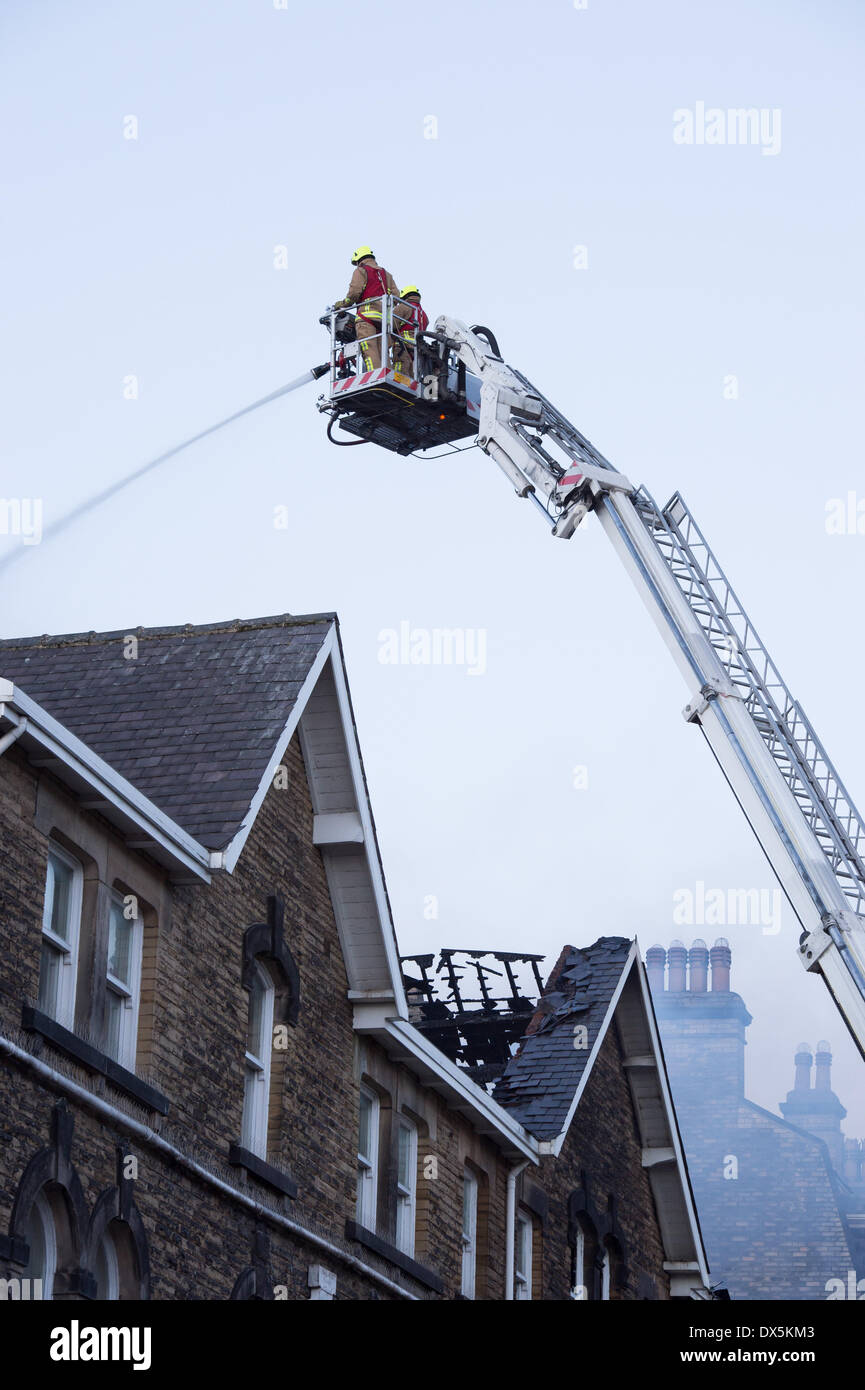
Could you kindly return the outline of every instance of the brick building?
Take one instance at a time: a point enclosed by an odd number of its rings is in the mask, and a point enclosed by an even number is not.
[[[650,1036],[641,961],[630,942],[585,957],[604,998],[580,1080],[565,1067],[573,1101],[567,1148],[554,1158],[544,1138],[413,1022],[398,953],[334,615],[9,641],[0,644],[0,1275],[4,1294],[71,1299],[392,1299],[568,1297],[579,1251],[589,1298],[705,1296],[708,1275],[656,1039]],[[627,1037],[630,1004],[643,1018],[640,1039]],[[557,1030],[538,1024],[522,1055]]]
[[[849,1270],[865,1270],[862,1248],[865,1206],[860,1143],[844,1139],[840,1124],[846,1112],[830,1086],[831,1054],[827,1043],[818,1043],[816,1086],[810,1086],[811,1049],[802,1043],[795,1058],[795,1082],[777,1116],[745,1096],[744,1051],[751,1017],[741,997],[730,989],[731,953],[727,940],[719,939],[711,949],[699,938],[689,948],[675,940],[667,950],[657,944],[647,952],[646,963],[672,1088],[714,1278],[723,1281],[734,1299],[826,1299],[840,1281],[846,1290]]]

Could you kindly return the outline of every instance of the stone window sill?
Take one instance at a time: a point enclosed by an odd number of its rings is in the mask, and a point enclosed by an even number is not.
[[[253,1176],[276,1191],[292,1199],[296,1198],[298,1189],[296,1183],[279,1169],[237,1144],[230,1144],[228,1161],[231,1166],[243,1168]]]
[[[380,1256],[435,1292],[441,1294],[444,1290],[443,1282],[439,1275],[432,1270],[420,1264],[393,1245],[352,1220],[347,1220],[345,1234],[347,1239],[354,1240]]]
[[[122,1066],[109,1056],[85,1041],[34,1006],[24,1005],[22,1012],[22,1028],[26,1031],[36,1033],[57,1049],[73,1059],[89,1071],[105,1076],[112,1084],[142,1105],[163,1115],[168,1113],[170,1106],[168,1099],[155,1088]]]

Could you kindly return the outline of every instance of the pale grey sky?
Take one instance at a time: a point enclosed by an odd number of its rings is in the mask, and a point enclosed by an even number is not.
[[[303,5],[250,0],[30,5],[9,0],[0,15],[4,184],[3,496],[42,497],[47,523],[90,492],[324,358],[318,314],[347,287],[352,247],[368,241],[399,280],[420,283],[428,310],[491,325],[505,353],[623,470],[663,501],[680,487],[855,797],[865,803],[865,762],[858,697],[864,535],[826,533],[830,499],[865,494],[861,449],[863,14],[853,0],[713,3],[561,0]],[[688,692],[592,517],[569,543],[556,542],[478,451],[438,463],[328,445],[312,385],[189,453],[53,543],[35,547],[3,579],[4,636],[337,609],[401,949],[470,945],[547,951],[607,934],[638,934],[642,945],[719,932],[673,924],[674,893],[686,887],[774,888],[774,880],[698,733],[680,718]],[[800,970],[789,912],[778,935],[729,925],[734,981],[754,1016],[748,1052],[750,1096],[773,1109],[791,1085],[795,1044],[830,1038],[850,1134],[865,1134],[862,1067],[821,982]],[[484,632],[486,669],[383,664],[379,634],[400,625]],[[699,106],[765,110],[767,139],[754,145],[676,144],[676,112]],[[290,269],[274,269],[275,248],[285,246]],[[123,398],[128,376],[138,378],[138,400]],[[574,767],[587,768],[588,787],[574,788]],[[438,920],[423,916],[428,896],[438,898]],[[288,506],[287,529],[272,525],[279,505]]]

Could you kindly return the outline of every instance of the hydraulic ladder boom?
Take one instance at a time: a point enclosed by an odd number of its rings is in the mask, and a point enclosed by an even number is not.
[[[815,732],[785,685],[680,494],[660,509],[647,491],[626,479],[517,371],[507,366],[486,341],[457,320],[441,317],[434,332],[481,382],[478,445],[500,466],[520,496],[529,497],[544,514],[556,537],[569,538],[589,510],[594,511],[651,613],[685,679],[690,695],[683,717],[700,728],[757,837],[802,928],[798,951],[805,968],[822,974],[860,1050],[865,1057],[865,826]]]

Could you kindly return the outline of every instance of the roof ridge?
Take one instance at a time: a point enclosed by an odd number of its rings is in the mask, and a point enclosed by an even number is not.
[[[250,619],[237,618],[206,624],[186,624],[155,627],[131,627],[99,632],[95,631],[61,634],[43,634],[39,636],[7,638],[0,639],[0,651],[24,648],[41,648],[80,645],[92,646],[133,636],[146,638],[226,632],[238,632],[281,627],[297,628],[325,621],[339,622],[337,612],[323,612],[314,614],[293,615],[289,613]]]

